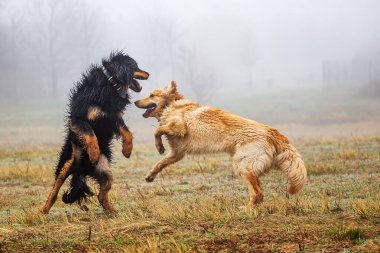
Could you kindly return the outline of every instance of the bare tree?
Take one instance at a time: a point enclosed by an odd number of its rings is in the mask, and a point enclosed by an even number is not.
[[[201,56],[200,52],[192,48],[183,48],[180,52],[179,58],[182,61],[180,65],[178,70],[181,75],[181,79],[189,86],[190,86],[198,102],[203,102],[211,96],[215,91],[215,77],[214,70],[211,66],[213,65],[207,63],[207,59]]]
[[[6,71],[3,66],[6,66],[6,64],[8,60],[8,54],[7,56],[8,48],[8,44],[6,40],[8,36],[6,29],[6,25],[5,27],[1,22],[0,24],[0,37],[3,38],[3,43],[0,43],[0,53],[3,57],[0,57],[0,67],[1,65],[0,72],[0,97],[4,97],[7,95],[8,87],[5,85],[2,84],[7,82],[6,81],[5,75]],[[0,14],[3,14],[3,10],[2,8],[4,0],[0,0]]]
[[[102,17],[102,13],[99,6],[95,5],[93,1],[85,0],[77,1],[78,10],[76,20],[77,18],[77,30],[78,36],[76,36],[78,39],[80,52],[77,52],[81,55],[83,64],[81,65],[85,66],[88,65],[91,61],[92,52],[96,51],[100,46],[102,42],[101,29],[102,31],[102,22],[99,22]]]
[[[65,69],[70,68],[75,61],[72,60],[73,53],[71,49],[75,43],[75,27],[76,20],[72,18],[67,18],[71,16],[70,1],[54,0],[40,0],[38,1],[33,1],[31,8],[31,18],[34,22],[34,27],[35,33],[31,40],[32,45],[36,49],[34,52],[37,60],[40,64],[43,71],[49,75],[51,84],[51,93],[54,99],[58,97],[58,82],[60,77],[60,73],[66,73]]]
[[[246,67],[247,75],[247,87],[252,87],[253,83],[253,76],[252,71],[254,63],[253,46],[252,34],[248,31],[242,41],[241,54],[241,58],[245,67]]]
[[[8,20],[8,26],[1,27],[1,37],[3,38],[0,49],[1,59],[4,61],[0,63],[3,67],[0,69],[5,70],[6,81],[4,81],[8,84],[6,95],[9,96],[10,92],[14,98],[19,97],[21,89],[20,90],[19,84],[20,64],[19,60],[20,56],[20,46],[22,39],[22,29],[23,15],[18,11],[6,9],[8,10],[3,12]],[[3,3],[3,1],[0,1],[0,7]]]
[[[19,48],[18,50],[20,35],[20,19],[16,17],[12,16],[14,17],[11,17],[10,36],[10,63],[14,72],[17,73],[19,69],[18,56]],[[12,74],[11,77],[11,85],[15,88],[16,96],[19,95],[19,91],[18,84],[17,80],[18,76],[17,74]]]
[[[187,32],[185,28],[180,25],[180,21],[173,15],[164,12],[165,7],[160,0],[153,3],[154,9],[146,18],[145,17],[148,40],[154,42],[147,45],[148,58],[150,65],[157,69],[154,71],[158,73],[162,72],[164,62],[169,75],[172,79],[177,79],[176,66],[178,63],[177,58],[181,38],[182,39]]]

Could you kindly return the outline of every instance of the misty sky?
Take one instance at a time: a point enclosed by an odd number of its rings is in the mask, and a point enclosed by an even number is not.
[[[56,23],[60,22],[53,34],[59,38],[54,46],[58,69],[57,81],[64,94],[91,63],[97,63],[112,50],[121,49],[128,53],[138,61],[141,67],[151,72],[150,87],[157,87],[166,85],[173,79],[183,86],[184,91],[196,97],[197,92],[192,86],[202,86],[207,83],[221,91],[228,91],[240,87],[248,87],[250,91],[271,87],[281,88],[288,87],[320,87],[322,80],[322,61],[352,61],[356,59],[380,59],[380,2],[376,0],[369,1],[329,0],[307,1],[296,0],[242,1],[153,1],[149,0],[129,1],[116,0],[112,1],[66,0],[57,1],[41,0],[30,1],[26,0],[15,1],[1,0],[1,24],[4,31],[1,35],[8,44],[12,41],[12,21],[16,20],[17,33],[16,40],[19,73],[23,70],[22,76],[28,76],[31,64],[39,70],[47,69],[36,77],[34,82],[40,83],[48,90],[51,82],[49,60],[45,53],[47,46],[45,37],[39,35],[41,30],[46,29],[50,2],[58,6],[54,19]],[[88,36],[86,40],[82,40],[85,22]],[[46,66],[38,68],[38,63]],[[4,52],[11,51],[5,47]],[[40,61],[34,62],[37,57]]]
[[[132,4],[132,8],[136,6],[135,17],[130,19],[137,23],[144,22],[145,18],[154,19],[156,14],[171,19],[179,31],[186,33],[181,39],[190,41],[204,57],[215,59],[216,64],[220,64],[218,76],[232,72],[238,74],[242,69],[239,58],[244,58],[244,41],[250,33],[251,51],[253,64],[251,69],[257,82],[263,82],[267,79],[272,78],[282,85],[309,85],[302,83],[295,83],[299,79],[311,77],[319,81],[321,64],[321,60],[350,60],[354,58],[369,57],[373,54],[380,54],[380,1],[296,1],[291,1],[152,1],[138,1]],[[125,10],[121,8],[111,8],[106,11],[113,19],[114,24],[125,18]],[[136,39],[134,48],[138,48],[139,41],[138,36],[145,31],[137,31],[132,40]],[[119,1],[121,5],[125,1]]]
[[[337,125],[327,129],[321,128],[320,124],[356,122],[344,128],[347,134],[365,133],[369,130],[379,133],[378,120],[378,103],[380,76],[380,0],[322,0],[208,1],[194,0],[190,1],[116,0],[111,1],[89,0],[0,0],[0,94],[2,127],[0,138],[7,145],[18,141],[24,145],[31,136],[36,139],[29,143],[59,143],[61,135],[56,131],[63,131],[64,108],[69,91],[91,64],[97,64],[113,50],[123,50],[138,61],[140,68],[150,73],[149,80],[141,82],[144,88],[140,94],[131,93],[133,101],[146,95],[154,88],[168,85],[171,80],[176,80],[182,93],[187,97],[203,104],[212,105],[269,124],[291,124],[282,128],[289,136],[298,138],[302,132],[315,136],[333,133],[340,135],[344,127]],[[142,111],[130,105],[126,118],[135,133],[137,142],[151,141],[154,122],[141,118]],[[294,127],[294,123],[304,123],[310,126]],[[362,101],[364,95],[370,98]],[[149,131],[141,130],[151,126]]]

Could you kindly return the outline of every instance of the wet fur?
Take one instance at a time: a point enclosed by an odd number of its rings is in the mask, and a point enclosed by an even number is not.
[[[41,212],[48,213],[56,199],[59,190],[66,178],[72,175],[69,189],[63,194],[62,199],[65,203],[79,203],[88,196],[94,195],[86,182],[88,177],[94,178],[100,184],[99,202],[107,210],[114,211],[108,200],[107,195],[112,183],[112,173],[109,167],[109,163],[112,159],[111,142],[116,135],[122,138],[124,156],[129,157],[132,150],[132,136],[122,118],[123,112],[130,101],[129,96],[121,97],[111,85],[107,77],[102,70],[103,65],[108,70],[109,74],[114,77],[122,84],[129,84],[135,72],[141,72],[134,60],[121,52],[113,52],[110,56],[102,61],[102,65],[92,65],[87,72],[83,74],[82,78],[71,91],[66,119],[66,138],[61,150],[55,173],[55,184],[44,207]],[[147,72],[141,71],[148,76]]]
[[[287,138],[272,127],[208,106],[202,106],[184,98],[177,90],[176,85],[173,81],[170,87],[154,90],[149,97],[135,102],[137,107],[146,108],[154,104],[157,108],[148,114],[144,113],[145,117],[155,117],[159,122],[159,126],[155,132],[156,147],[159,153],[164,153],[165,149],[162,142],[161,137],[166,136],[169,146],[169,152],[164,158],[157,162],[146,178],[147,182],[152,182],[160,171],[167,166],[180,160],[187,154],[200,154],[226,152],[230,154],[232,158],[234,171],[240,176],[247,185],[250,195],[249,208],[263,200],[263,195],[260,183],[259,177],[272,167],[280,168],[288,178],[289,182],[288,191],[292,194],[298,193],[306,181],[307,174],[306,169],[300,155],[290,143]]]

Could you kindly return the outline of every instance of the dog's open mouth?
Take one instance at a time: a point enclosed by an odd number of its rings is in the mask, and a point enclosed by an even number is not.
[[[130,85],[129,83],[129,88],[136,92],[140,92],[142,90],[142,86],[140,84],[136,79],[132,78]]]
[[[135,71],[133,75],[133,77],[130,84],[129,83],[129,88],[136,92],[140,92],[142,90],[142,86],[140,84],[137,80],[144,80],[148,79],[150,73],[143,71],[139,70],[141,71]]]
[[[155,111],[156,107],[157,109],[157,105],[156,103],[152,103],[145,106],[139,108],[145,109],[146,109],[146,110],[143,115],[144,118],[148,118],[153,111]]]

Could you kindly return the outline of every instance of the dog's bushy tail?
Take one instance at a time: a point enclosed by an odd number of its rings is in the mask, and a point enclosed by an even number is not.
[[[71,180],[70,187],[69,189],[65,191],[62,197],[62,200],[64,203],[71,204],[75,202],[78,202],[79,204],[89,196],[93,196],[94,195],[90,188],[89,187],[86,182],[86,176],[78,174],[74,174]]]
[[[307,180],[307,173],[306,168],[302,159],[300,155],[297,151],[292,145],[288,144],[288,146],[276,157],[276,161],[280,169],[285,173],[289,180],[288,187],[288,192],[291,194],[295,194],[299,192]]]

